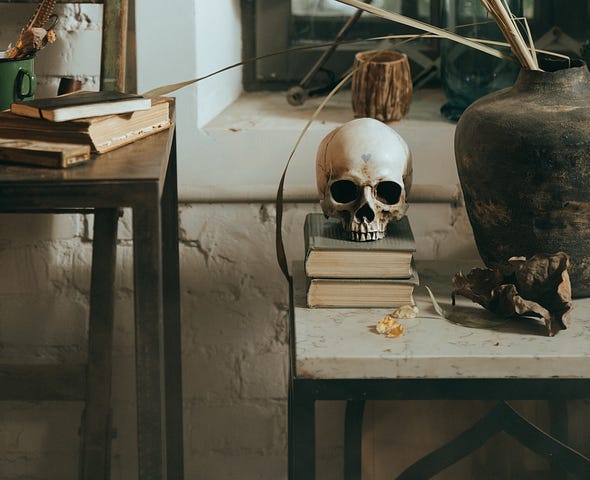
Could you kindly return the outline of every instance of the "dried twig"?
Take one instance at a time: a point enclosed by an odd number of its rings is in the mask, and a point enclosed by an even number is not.
[[[515,21],[514,17],[501,0],[481,0],[483,4],[490,12],[507,40],[514,54],[523,68],[534,70],[540,70],[535,56],[531,54],[531,49],[526,44]],[[451,40],[500,58],[506,58],[504,54],[481,43],[433,26],[404,16],[398,13],[390,12],[356,0],[336,0],[339,2],[373,14],[380,17],[434,34],[439,37]]]
[[[44,27],[53,13],[56,4],[56,0],[42,0],[24,29],[25,30],[36,27]]]
[[[525,41],[511,13],[501,0],[481,0],[482,3],[494,18],[504,36],[510,45],[511,49],[523,68],[530,70],[539,70],[539,68],[536,57],[532,55],[530,50]]]
[[[21,31],[15,46],[5,53],[5,58],[18,59],[33,55],[48,43],[52,43],[55,39],[54,22],[52,26],[46,26],[52,15],[56,4],[56,0],[42,0],[29,20],[27,24]]]
[[[479,42],[467,39],[461,36],[443,29],[407,17],[400,14],[381,9],[357,0],[336,0],[339,2],[373,14],[379,17],[399,23],[427,32],[432,33],[440,37],[454,41],[484,52],[499,58],[506,58],[506,55],[498,50],[490,47]]]

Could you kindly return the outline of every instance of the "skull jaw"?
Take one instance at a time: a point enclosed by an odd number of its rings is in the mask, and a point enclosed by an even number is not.
[[[350,222],[345,222],[343,219],[343,226],[349,240],[360,242],[380,240],[385,237],[385,230],[387,223],[377,220],[370,222],[365,221],[361,222],[356,219]]]
[[[361,221],[355,216],[348,213],[341,215],[345,212],[340,212],[341,222],[349,240],[360,242],[369,241],[374,241],[383,239],[386,235],[387,226],[390,222],[399,220],[405,216],[407,210],[407,206],[404,196],[401,202],[396,205],[389,211],[380,210],[374,220],[370,222],[365,218]]]

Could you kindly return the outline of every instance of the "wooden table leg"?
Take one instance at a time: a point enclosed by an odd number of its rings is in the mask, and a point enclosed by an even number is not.
[[[139,480],[163,480],[167,478],[166,463],[166,438],[164,382],[163,313],[162,288],[162,267],[161,215],[158,191],[154,187],[150,200],[133,207],[135,315],[137,406]]]
[[[82,440],[80,462],[81,480],[104,480],[110,476],[111,409],[112,351],[114,306],[114,286],[116,263],[117,224],[119,215],[118,209],[99,209],[95,211],[92,261],[88,347],[86,401],[82,425]]]
[[[168,479],[184,479],[183,462],[183,419],[181,350],[180,297],[178,225],[177,175],[175,142],[173,141],[162,200],[163,267],[164,331],[164,338],[166,393],[167,449]]]

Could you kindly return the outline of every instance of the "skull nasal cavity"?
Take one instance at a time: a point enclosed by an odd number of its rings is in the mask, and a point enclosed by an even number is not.
[[[367,222],[371,223],[375,218],[375,214],[371,208],[366,204],[358,210],[355,214],[355,216],[358,220],[362,222],[364,217],[367,221]]]
[[[383,203],[390,205],[394,205],[398,203],[400,199],[402,190],[401,186],[395,182],[389,181],[385,181],[379,183],[376,188],[376,195],[377,199]]]
[[[341,180],[333,183],[330,188],[330,191],[334,200],[339,203],[348,203],[353,201],[357,199],[359,191],[358,187],[351,181],[347,180]]]

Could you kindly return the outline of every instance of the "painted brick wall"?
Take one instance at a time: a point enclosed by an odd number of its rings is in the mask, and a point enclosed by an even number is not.
[[[184,204],[180,210],[182,329],[186,478],[191,480],[286,479],[287,289],[274,257],[275,210],[272,204],[233,203],[229,204]],[[0,215],[0,361],[17,363],[34,362],[81,362],[85,359],[91,250],[92,216]],[[78,430],[83,405],[76,403],[4,402],[0,408],[0,480],[71,480],[76,479],[79,441]],[[119,223],[114,359],[113,412],[117,434],[112,446],[112,479],[136,478],[131,241],[129,211]],[[425,435],[433,445],[449,436],[441,417],[463,414],[475,418],[486,404],[406,405],[382,403],[369,407],[365,429],[370,442],[368,479],[389,478],[385,466],[397,441],[406,446],[422,444]],[[52,46],[59,54],[40,53],[37,63],[40,96],[54,94],[60,77],[68,75],[82,79],[86,88],[98,88],[98,50],[101,14],[99,5],[60,5],[59,43]],[[474,258],[476,254],[464,209],[447,205],[416,205],[409,212],[417,238],[419,258]],[[318,479],[341,480],[343,402],[323,402],[318,405]],[[308,210],[319,211],[317,204],[287,205],[284,230],[289,259],[303,258],[302,222]],[[15,39],[22,22],[33,10],[32,4],[0,4],[0,49]],[[506,447],[494,447],[473,461],[480,470],[496,464],[497,453],[506,454]],[[420,418],[419,428],[408,428],[400,440],[395,426],[400,414],[405,418]],[[574,430],[572,439],[580,445],[589,444],[583,433]],[[531,415],[543,419],[544,410],[533,406]]]
[[[37,74],[37,93],[39,97],[55,95],[61,77],[70,76],[82,81],[82,88],[90,90],[98,90],[100,67],[100,43],[102,27],[102,6],[90,4],[57,4],[55,11],[60,20],[56,27],[57,39],[55,43],[48,46],[35,56],[35,70]],[[8,46],[15,43],[20,31],[34,11],[36,3],[25,4],[21,3],[0,3],[0,51],[7,50]]]
[[[187,479],[285,479],[286,460],[287,298],[286,284],[276,263],[274,251],[275,210],[272,204],[189,204],[181,207],[180,217],[185,445]],[[52,361],[65,363],[84,361],[90,272],[92,216],[0,215],[0,340],[2,360],[18,363]],[[77,466],[78,426],[83,406],[79,404],[13,402],[0,408],[0,479],[75,479]],[[113,479],[134,478],[135,454],[132,271],[130,216],[128,211],[120,221],[116,287],[113,406],[117,436],[113,442]],[[469,237],[462,241],[465,224],[460,212],[445,206],[414,205],[410,208],[418,222],[435,208],[440,213],[416,228],[421,255],[460,254],[471,251]],[[322,478],[338,478],[341,442],[338,436],[342,407],[337,401],[322,406],[320,453]],[[284,230],[288,257],[293,260],[303,258],[302,224],[306,212],[320,209],[314,204],[287,205]]]

